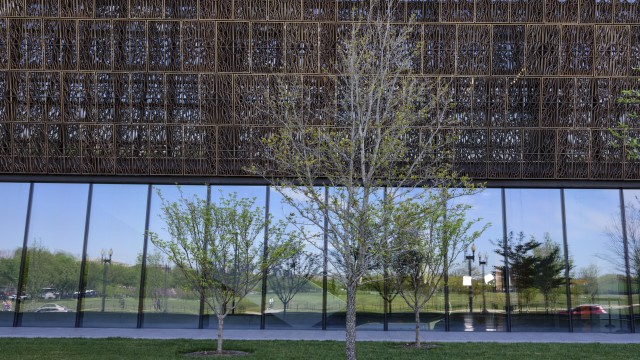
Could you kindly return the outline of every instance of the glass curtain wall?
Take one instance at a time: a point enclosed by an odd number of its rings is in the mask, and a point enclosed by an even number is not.
[[[481,231],[486,228],[480,237],[454,260],[449,269],[449,285],[450,331],[506,331],[506,289],[504,285],[504,257],[497,251],[502,249],[503,235],[501,204],[501,189],[486,189],[478,193],[453,199],[450,207],[461,204],[469,206],[466,216],[466,221],[477,221],[468,231]]]
[[[147,247],[147,253],[145,277],[144,318],[143,327],[172,328],[199,328],[199,317],[201,309],[200,295],[189,286],[182,271],[169,261],[167,255],[157,247],[149,240]],[[184,186],[166,185],[166,186],[153,186],[149,220],[149,229],[152,234],[165,241],[169,240],[169,234],[163,208],[171,203],[180,201],[181,197],[188,199],[198,198],[206,202],[207,196],[207,186]]]
[[[560,189],[507,189],[506,194],[507,244],[510,280],[510,288],[512,331],[569,331],[566,313],[567,308],[564,245],[562,227],[562,215]],[[578,214],[582,211],[578,209],[574,209]],[[497,253],[502,251],[496,247]]]
[[[624,190],[626,230],[627,246],[629,257],[630,288],[633,307],[633,313],[636,333],[640,330],[640,190]],[[610,251],[611,262],[614,262],[619,272],[624,264],[620,261],[624,258],[624,248],[621,248],[622,233],[612,225],[611,231],[607,234],[612,242]]]
[[[21,326],[42,326],[71,327],[75,326],[77,300],[73,295],[78,289],[84,237],[89,186],[85,184],[52,184],[36,183],[34,187],[25,270],[23,281],[26,299],[21,303]]]
[[[30,185],[23,183],[0,183],[0,197],[3,199],[0,205],[0,244],[0,326],[13,326],[15,304],[16,300],[23,243]]]
[[[466,219],[482,218],[470,231],[491,224],[479,239],[449,266],[449,330],[454,331],[503,331],[507,329],[506,310],[510,310],[512,331],[562,331],[614,333],[631,331],[631,320],[639,322],[640,284],[639,278],[640,190],[624,190],[629,274],[628,278],[619,190],[565,190],[567,255],[562,230],[561,193],[560,189],[505,189],[510,275],[507,288],[504,270],[501,189],[487,189],[477,194],[453,200],[450,205],[466,203],[471,206]],[[109,327],[216,328],[217,321],[208,308],[203,306],[197,293],[190,289],[180,271],[149,241],[147,245],[144,273],[142,268],[149,185],[71,184],[35,183],[23,276],[23,296],[17,317],[18,326]],[[297,257],[272,268],[263,294],[261,280],[225,321],[226,328],[280,328],[320,329],[323,325],[322,262],[325,218],[321,213],[315,222],[300,216],[293,207],[286,204],[278,191],[262,186],[212,186],[211,191],[212,202],[219,202],[235,193],[238,198],[254,199],[253,208],[259,210],[262,220],[267,210],[271,219],[269,238],[274,237],[279,221],[285,221],[284,230],[295,231],[304,226],[306,236],[298,235],[303,245]],[[0,236],[0,326],[13,326],[30,184],[0,183],[0,191],[4,200],[0,205],[3,232]],[[400,296],[392,297],[386,306],[375,271],[360,286],[357,299],[358,329],[383,330],[386,319],[390,330],[413,330],[413,319]],[[343,329],[346,299],[344,287],[328,263],[326,329]],[[156,190],[161,190],[165,199],[171,201],[180,198],[177,186],[154,186],[149,210],[149,230],[161,237],[168,236],[162,214],[162,202]],[[445,330],[444,291],[440,289],[422,312],[426,330]],[[182,186],[184,196],[207,197],[207,186]],[[291,292],[294,282],[278,283],[290,276],[305,279]],[[253,238],[258,246],[264,245],[264,228]],[[301,271],[310,258],[317,264],[311,271]],[[565,258],[569,265],[569,278],[565,276]],[[81,264],[86,239],[86,263]]]
[[[280,190],[270,188],[270,215],[271,229],[278,228],[294,236],[298,250],[282,262],[272,267],[269,271],[267,279],[267,289],[266,328],[289,329],[293,328],[306,329],[321,329],[323,303],[322,280],[324,217],[320,211],[310,211],[307,216],[301,216],[297,209],[289,203],[280,191],[297,203],[302,199],[302,204],[308,204],[298,195],[284,189]],[[324,198],[324,192],[323,188],[317,188],[320,198]],[[270,240],[276,234],[272,230]]]
[[[329,211],[327,215],[328,222],[327,235],[328,239],[327,252],[327,305],[326,328],[330,330],[339,329],[345,329],[346,325],[346,301],[347,299],[345,287],[335,265],[339,263],[339,257],[335,248],[332,244],[336,242],[335,235],[340,229],[335,227],[335,211],[332,211],[334,200],[337,204],[341,192],[335,188],[329,188],[326,193],[328,196]]]
[[[626,274],[624,263],[624,244],[620,235],[621,231],[620,193],[616,190],[565,190],[567,225],[567,233],[571,271],[571,314],[574,332],[603,332],[607,333],[626,332],[630,330]],[[633,206],[633,196],[630,197],[631,203],[626,203]]]
[[[86,258],[84,289],[80,289],[73,295],[82,298],[81,306],[82,312],[82,325],[90,327],[136,327],[140,296],[140,288],[144,241],[148,185],[120,185],[98,184],[93,186]]]

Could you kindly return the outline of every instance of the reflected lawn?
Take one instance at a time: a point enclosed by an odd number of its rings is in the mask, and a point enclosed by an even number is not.
[[[521,343],[509,344],[487,343],[440,343],[430,350],[407,348],[403,343],[373,342],[361,342],[357,344],[358,357],[362,359],[392,359],[396,360],[421,358],[436,359],[472,359],[477,360],[502,358],[507,359],[521,357],[523,353],[530,359],[634,359],[640,351],[640,344],[541,344]],[[139,360],[150,359],[184,359],[186,353],[204,350],[214,350],[214,341],[176,340],[103,339],[26,339],[6,338],[0,340],[0,347],[7,356],[18,359],[123,359],[134,358]],[[344,343],[332,341],[237,341],[229,340],[224,342],[225,349],[245,351],[251,354],[246,359],[331,359],[344,358]]]

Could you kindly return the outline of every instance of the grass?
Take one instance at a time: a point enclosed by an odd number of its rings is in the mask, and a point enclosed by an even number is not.
[[[377,342],[359,342],[357,348],[359,359],[470,359],[474,360],[491,359],[506,359],[521,358],[524,354],[528,360],[539,359],[635,359],[640,351],[640,344],[545,344],[517,343],[509,344],[487,343],[439,343],[435,348],[428,350],[408,348],[403,343]],[[192,340],[143,340],[115,338],[107,339],[46,339],[0,338],[0,346],[3,356],[14,359],[112,359],[186,359],[185,354],[191,352],[214,349],[214,341]],[[337,359],[344,358],[344,343],[332,341],[239,341],[229,340],[224,342],[224,349],[244,351],[252,354],[239,359]]]

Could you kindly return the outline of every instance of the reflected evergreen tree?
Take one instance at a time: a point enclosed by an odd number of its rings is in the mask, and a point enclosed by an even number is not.
[[[563,275],[564,265],[564,261],[561,255],[560,246],[552,240],[549,233],[544,233],[544,242],[538,247],[534,249],[534,255],[536,259],[535,264],[535,274],[533,286],[543,293],[545,310],[548,312],[552,303],[555,305],[555,301],[558,296],[557,289],[564,284],[566,280]]]
[[[516,234],[512,230],[507,236],[507,257],[511,279],[511,288],[516,290],[518,310],[520,313],[524,308],[528,309],[538,290],[543,295],[545,311],[549,312],[550,304],[554,303],[559,295],[557,289],[564,284],[565,280],[563,276],[564,262],[559,244],[553,241],[549,233],[544,233],[544,243],[537,241],[535,237],[531,236],[527,239],[523,231]],[[504,249],[500,240],[496,240],[492,243],[497,246],[496,253],[504,257]]]
[[[528,289],[534,288],[535,283],[537,259],[532,251],[541,245],[532,235],[527,241],[525,234],[521,231],[515,235],[513,231],[509,231],[507,238],[507,251],[506,255],[502,244],[502,240],[497,240],[492,243],[498,248],[494,251],[507,259],[508,263],[511,280],[511,288],[516,290],[518,311],[522,313],[523,307],[528,306],[532,297],[531,293]],[[508,292],[512,289],[506,289]]]

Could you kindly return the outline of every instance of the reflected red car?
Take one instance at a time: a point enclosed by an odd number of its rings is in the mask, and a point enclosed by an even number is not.
[[[585,315],[589,316],[591,315],[595,315],[608,314],[605,310],[601,305],[595,304],[584,304],[586,305],[581,305],[571,309],[571,315]],[[562,311],[558,313],[563,315],[567,315],[570,313],[566,311]]]

